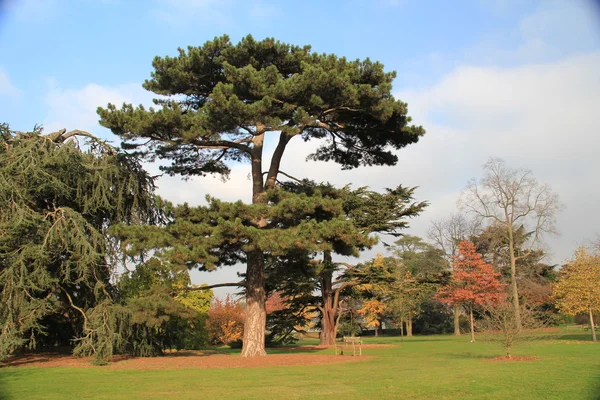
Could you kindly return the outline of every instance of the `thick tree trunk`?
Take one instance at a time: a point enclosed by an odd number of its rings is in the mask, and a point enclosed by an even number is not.
[[[596,333],[594,320],[593,317],[593,313],[591,308],[589,308],[589,312],[590,326],[592,333],[592,337],[594,342],[598,341],[597,340],[597,336]]]
[[[475,342],[474,329],[474,323],[473,312],[473,308],[471,305],[469,308],[470,326],[471,338],[471,342]]]
[[[261,251],[253,251],[248,253],[247,271],[246,306],[246,316],[244,326],[243,344],[241,356],[246,357],[262,356],[266,355],[265,344],[266,308],[265,309],[266,298],[265,287],[264,256]]]
[[[456,305],[453,306],[454,324],[454,335],[456,336],[460,336],[460,306]]]
[[[412,337],[413,335],[412,319],[412,315],[409,315],[406,322],[407,322],[407,332],[406,336],[408,337]]]
[[[338,308],[334,301],[333,290],[332,286],[333,274],[331,270],[326,270],[321,273],[322,309],[320,346],[330,346],[335,345],[335,341],[337,333],[336,314]]]
[[[244,326],[243,343],[241,354],[242,357],[247,357],[262,356],[266,355],[265,346],[266,312],[265,274],[264,267],[264,253],[260,250],[255,250],[247,252],[246,287],[246,314]],[[252,203],[258,203],[265,202],[264,196],[265,188],[263,184],[262,165],[262,155],[264,135],[256,135],[253,140],[253,149],[251,170],[252,170],[253,192]],[[261,221],[257,222],[260,227],[266,225],[266,221]]]
[[[511,278],[512,300],[515,316],[515,325],[517,330],[520,331],[522,328],[520,306],[516,275],[516,260],[514,244],[514,237],[511,226],[508,228],[509,240],[509,250],[511,273]]]

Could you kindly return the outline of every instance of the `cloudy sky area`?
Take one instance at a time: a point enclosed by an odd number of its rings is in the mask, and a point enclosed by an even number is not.
[[[477,0],[452,2],[443,1],[385,0],[311,1],[295,2],[267,0],[0,0],[0,46],[4,55],[0,61],[0,120],[9,122],[14,129],[29,130],[38,122],[48,129],[84,129],[111,140],[116,138],[97,124],[96,107],[125,102],[148,104],[153,96],[142,89],[140,84],[149,77],[153,56],[175,55],[178,47],[195,46],[227,32],[235,42],[249,33],[257,38],[272,37],[288,43],[312,46],[314,51],[332,53],[352,59],[369,57],[384,63],[387,69],[398,71],[393,93],[409,105],[409,114],[428,131],[424,139],[399,152],[398,166],[341,171],[336,164],[304,162],[312,143],[293,142],[284,159],[282,170],[291,174],[342,185],[367,186],[377,190],[398,185],[418,186],[417,199],[432,202],[428,210],[412,222],[408,233],[424,236],[432,220],[442,218],[456,211],[456,199],[470,178],[481,176],[481,165],[491,156],[504,158],[509,166],[529,168],[539,180],[550,184],[567,207],[557,218],[561,237],[547,239],[549,262],[562,263],[578,246],[600,233],[600,187],[596,182],[600,166],[600,132],[600,10],[594,1]],[[207,193],[226,200],[250,200],[249,166],[237,165],[227,183],[209,177],[186,182],[176,178],[160,178],[158,193],[175,202],[202,204]],[[192,273],[195,283],[213,283],[234,280],[237,269],[232,268],[208,274]],[[364,254],[369,257],[382,248]]]

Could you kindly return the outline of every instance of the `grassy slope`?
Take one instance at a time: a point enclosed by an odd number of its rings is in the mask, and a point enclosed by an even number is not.
[[[85,369],[61,368],[0,368],[0,399],[158,399],[167,398],[186,399],[209,398],[246,399],[360,398],[455,399],[481,398],[490,399],[520,398],[525,399],[600,399],[600,345],[588,343],[571,343],[545,339],[523,344],[515,349],[514,354],[537,356],[540,360],[524,362],[486,362],[481,360],[503,354],[497,345],[485,342],[469,343],[466,337],[432,336],[411,338],[401,343],[398,338],[370,338],[369,343],[392,343],[400,346],[393,348],[371,348],[363,352],[377,357],[364,362],[309,366],[237,369],[138,371],[112,371],[99,368]],[[586,340],[588,335],[576,334],[568,338]]]

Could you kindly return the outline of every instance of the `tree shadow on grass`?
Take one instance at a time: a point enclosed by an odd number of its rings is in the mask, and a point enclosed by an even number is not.
[[[11,394],[7,386],[7,380],[17,380],[32,374],[36,372],[24,369],[8,368],[4,368],[7,366],[4,364],[0,364],[0,400],[16,399],[17,397]]]
[[[560,340],[583,341],[592,343],[592,338],[591,333],[587,335],[581,334],[570,334],[566,333],[564,334],[560,334],[555,336],[555,339]]]
[[[494,357],[486,354],[477,353],[473,352],[461,352],[459,353],[444,353],[443,355],[446,357],[458,359],[468,359],[481,360],[486,359]]]
[[[6,388],[5,381],[5,371],[1,370],[0,371],[0,399],[8,399],[9,397],[9,395]]]
[[[11,358],[5,364],[5,366],[18,367],[83,367],[92,365],[92,358],[79,358],[70,354],[46,352],[48,353],[30,353]],[[132,360],[138,360],[145,359],[152,363],[152,360],[183,360],[193,358],[207,358],[213,356],[224,356],[239,357],[241,349],[221,347],[223,348],[210,348],[199,350],[180,350],[166,351],[163,355],[155,357],[136,357],[129,355],[114,355],[110,364],[118,364]],[[321,352],[329,348],[314,346],[302,346],[300,347],[287,347],[271,348],[267,350],[267,354],[304,354]],[[5,370],[5,368],[0,368],[0,371]],[[0,395],[0,400],[4,398]]]
[[[398,335],[393,343],[383,342],[382,340],[382,344],[397,344],[401,343],[422,342],[429,342],[433,343],[438,342],[449,342],[455,340],[455,336],[448,336],[446,339],[445,337],[427,338],[426,336],[420,337],[419,336],[405,337],[401,339]],[[365,344],[370,344],[371,342],[374,344],[378,343],[377,340],[373,340],[369,339],[365,341]]]
[[[589,395],[586,399],[593,400],[600,400],[600,370],[599,368],[593,376],[592,375],[591,381],[592,383],[589,389]]]

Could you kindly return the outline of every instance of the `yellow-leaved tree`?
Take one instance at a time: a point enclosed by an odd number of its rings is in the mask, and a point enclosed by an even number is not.
[[[594,312],[600,312],[600,254],[590,254],[584,247],[580,247],[575,253],[574,258],[566,265],[561,269],[559,277],[553,288],[553,293],[557,308],[562,312],[569,315],[574,315],[588,312],[590,323],[591,334],[595,343],[597,340],[593,316]]]
[[[363,303],[363,305],[358,311],[359,315],[363,317],[367,326],[367,327],[375,329],[375,335],[377,336],[379,327],[385,310],[385,303],[377,299],[369,299]]]

